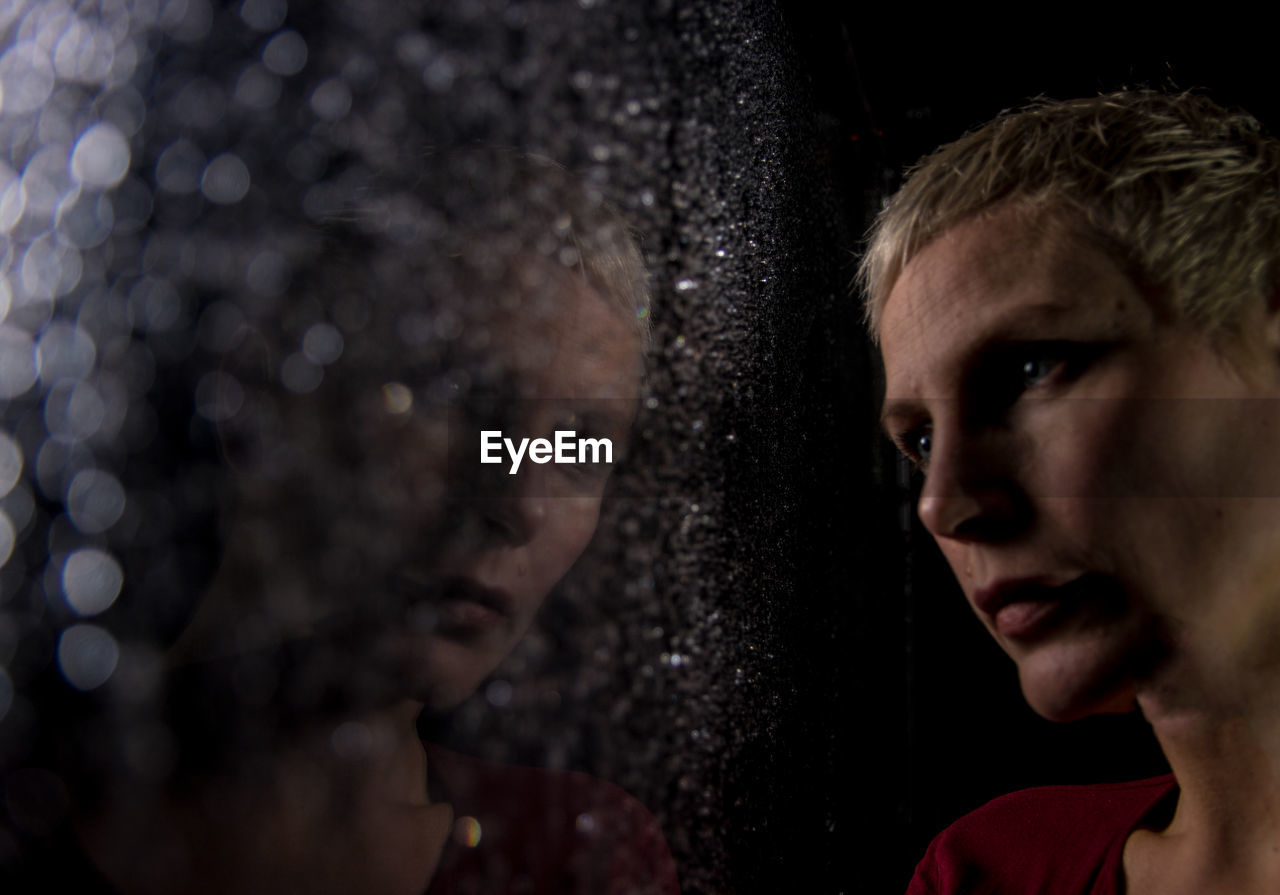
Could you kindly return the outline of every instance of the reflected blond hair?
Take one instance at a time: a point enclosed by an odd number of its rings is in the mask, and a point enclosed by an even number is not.
[[[1259,123],[1246,113],[1229,111],[1201,95],[1134,91],[1060,102],[1040,99],[1021,109],[1003,112],[996,119],[933,152],[908,172],[907,180],[873,223],[859,273],[869,330],[878,337],[881,310],[905,265],[936,237],[965,220],[1010,204],[1021,205],[1035,217],[1062,216],[1102,245],[1144,291],[1157,297],[1182,318],[1208,331],[1230,330],[1248,296],[1275,293],[1280,242],[1280,142],[1262,134]]]

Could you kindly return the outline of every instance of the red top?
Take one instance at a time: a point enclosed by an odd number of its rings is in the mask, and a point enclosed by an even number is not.
[[[1126,838],[1158,807],[1171,807],[1177,792],[1176,780],[1171,775],[1121,784],[1086,786],[1051,786],[1020,791],[996,799],[958,820],[935,838],[917,868],[906,895],[1022,895],[1120,895],[1124,892],[1122,858]]]
[[[426,743],[429,772],[440,784],[445,799],[454,805],[454,839],[448,844],[427,895],[658,895],[679,895],[680,889],[671,853],[655,818],[637,801],[618,786],[582,773],[520,767],[487,762]]]

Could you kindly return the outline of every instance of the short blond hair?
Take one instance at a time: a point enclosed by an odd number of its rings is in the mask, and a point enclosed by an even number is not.
[[[1101,243],[1144,290],[1151,292],[1185,319],[1211,332],[1232,327],[1247,297],[1277,289],[1276,255],[1280,242],[1280,141],[1264,135],[1258,122],[1247,113],[1226,110],[1202,95],[1133,91],[1067,101],[1036,100],[1021,109],[1003,112],[992,121],[931,153],[909,171],[906,182],[875,220],[859,270],[868,327],[878,337],[880,315],[892,287],[909,261],[936,237],[965,220],[1005,205],[1019,205],[1032,212],[1066,216]]]

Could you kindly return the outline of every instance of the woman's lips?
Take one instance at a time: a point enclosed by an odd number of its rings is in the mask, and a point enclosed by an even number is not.
[[[447,636],[464,636],[478,634],[506,625],[514,615],[513,599],[504,591],[485,587],[468,578],[453,576],[434,581],[430,586],[424,586],[416,596],[416,614],[421,622],[421,609],[427,609],[429,632]]]
[[[975,594],[974,604],[978,611],[991,620],[991,625],[997,634],[1012,640],[1034,640],[1044,635],[1054,628],[1064,615],[1075,607],[1100,584],[1103,575],[1085,574],[1058,585],[1048,584],[1042,579],[1021,579],[1002,581],[981,589]]]

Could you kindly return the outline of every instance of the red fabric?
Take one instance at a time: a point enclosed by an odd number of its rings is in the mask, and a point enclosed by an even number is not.
[[[918,866],[906,895],[1099,895],[1120,895],[1123,891],[1123,847],[1129,835],[1165,798],[1173,799],[1177,783],[1171,775],[1142,781],[1098,786],[1056,786],[1031,789],[1000,797],[955,822],[936,837]]]
[[[460,754],[426,743],[429,772],[455,811],[455,840],[449,843],[427,895],[552,895],[680,895],[674,862],[655,818],[637,801],[616,785],[580,773],[500,765]],[[481,838],[474,848],[457,841],[462,816],[478,820]]]

